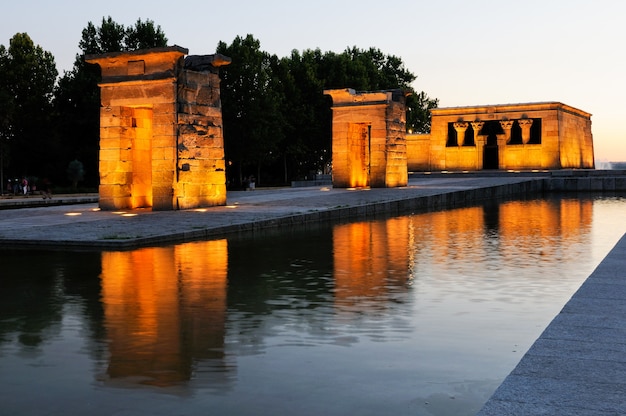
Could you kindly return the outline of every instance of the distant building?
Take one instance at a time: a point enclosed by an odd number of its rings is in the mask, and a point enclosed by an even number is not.
[[[431,134],[406,134],[408,171],[481,170],[485,169],[516,170],[594,168],[594,154],[591,127],[591,114],[558,102],[533,103],[446,108],[432,109]]]

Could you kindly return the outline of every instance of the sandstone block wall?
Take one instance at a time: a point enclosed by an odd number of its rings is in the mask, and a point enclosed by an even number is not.
[[[175,46],[140,51],[113,53],[86,57],[87,62],[99,65],[102,71],[100,127],[100,207],[104,210],[146,208],[157,210],[183,209],[226,204],[223,134],[218,68],[231,62],[229,58],[220,55],[186,56],[186,49]]]
[[[390,187],[405,186],[408,182],[408,174],[406,160],[406,127],[404,94],[400,91],[358,92],[351,89],[327,90],[323,92],[333,98],[332,145],[333,168],[332,181],[334,187]]]
[[[431,130],[428,149],[425,150],[425,137],[419,140],[409,136],[409,170],[414,171],[447,170],[474,170],[489,169],[512,170],[590,168],[594,167],[593,145],[590,114],[558,102],[536,103],[469,107],[443,108],[432,110]],[[483,129],[486,122],[499,122],[503,128],[497,135],[487,135]],[[522,141],[513,143],[511,139],[511,126],[515,122],[515,127],[521,130]],[[540,141],[533,141],[529,139],[534,121],[535,135],[540,136]],[[450,133],[456,134],[457,144],[450,145]],[[469,135],[471,144],[466,143]],[[466,130],[472,134],[463,134]],[[510,127],[505,127],[508,121]]]

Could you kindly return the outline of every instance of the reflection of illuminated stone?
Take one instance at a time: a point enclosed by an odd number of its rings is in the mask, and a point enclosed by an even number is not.
[[[369,186],[374,187],[390,187],[407,186],[408,176],[406,161],[406,120],[405,97],[401,90],[373,92],[356,92],[350,88],[340,90],[327,90],[323,92],[331,96],[333,101],[332,142],[333,186],[344,188]]]
[[[145,207],[157,210],[183,209],[226,204],[224,151],[218,68],[229,63],[230,59],[220,55],[188,56],[186,49],[175,46],[131,52],[121,52],[88,56],[86,61],[100,66],[102,70],[100,132],[100,208],[109,210]]]
[[[363,222],[333,226],[333,254],[334,274],[336,289],[335,300],[343,305],[371,302],[384,305],[391,295],[386,288],[402,286],[407,282],[407,270],[409,266],[409,235],[407,231],[410,220],[408,216],[395,219],[389,219],[385,221]]]
[[[189,381],[197,362],[223,359],[226,305],[227,257],[227,240],[219,240],[178,245],[173,247],[143,249],[127,252],[106,252],[102,254],[102,300],[108,344],[109,360],[107,371],[107,382],[114,385],[141,384],[160,386],[170,386]]]
[[[410,134],[406,136],[408,167],[410,171],[467,170],[495,169],[510,170],[594,168],[594,154],[591,127],[591,114],[558,102],[447,108],[438,108],[431,110],[431,134]],[[480,120],[480,125],[471,123],[474,132],[475,144],[470,146],[463,142],[465,125],[459,120]],[[449,139],[450,133],[456,133],[458,142]]]

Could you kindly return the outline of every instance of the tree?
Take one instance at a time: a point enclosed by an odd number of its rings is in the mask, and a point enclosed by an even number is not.
[[[411,89],[411,94],[408,96],[406,101],[407,109],[406,117],[407,131],[414,133],[429,133],[431,128],[431,110],[438,107],[438,100],[429,98],[424,91],[417,93]]]
[[[284,122],[281,111],[284,99],[275,83],[279,81],[274,76],[273,71],[278,64],[277,58],[260,50],[260,42],[251,35],[244,37],[237,36],[230,45],[220,41],[216,51],[232,58],[232,63],[221,71],[221,92],[226,159],[233,164],[234,171],[227,172],[231,180],[241,184],[251,170],[256,173],[257,183],[261,183],[261,167],[277,159],[278,146],[284,135]]]
[[[87,64],[84,60],[85,55],[135,50],[167,46],[167,39],[163,31],[150,20],[143,21],[139,18],[134,26],[126,27],[117,23],[110,17],[102,19],[100,26],[96,26],[90,21],[83,30],[79,46],[81,52],[77,54],[72,70],[64,72],[55,91],[55,112],[57,119],[58,148],[59,167],[55,171],[62,172],[61,163],[65,164],[74,159],[84,161],[87,186],[97,186],[100,94],[98,84],[100,80],[100,70],[97,65]]]
[[[46,162],[50,152],[51,111],[54,86],[58,74],[53,55],[34,43],[27,33],[17,33],[10,41],[8,50],[4,45],[0,45],[0,114],[0,151],[2,167],[7,168],[14,175],[31,175]]]

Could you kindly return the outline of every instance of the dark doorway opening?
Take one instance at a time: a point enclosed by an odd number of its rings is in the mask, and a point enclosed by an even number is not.
[[[499,160],[497,135],[503,133],[502,127],[498,121],[487,121],[483,127],[480,134],[487,135],[486,142],[483,148],[483,169],[499,169]]]
[[[498,148],[497,144],[493,145],[486,144],[484,147],[483,158],[483,169],[499,169],[498,156]]]

